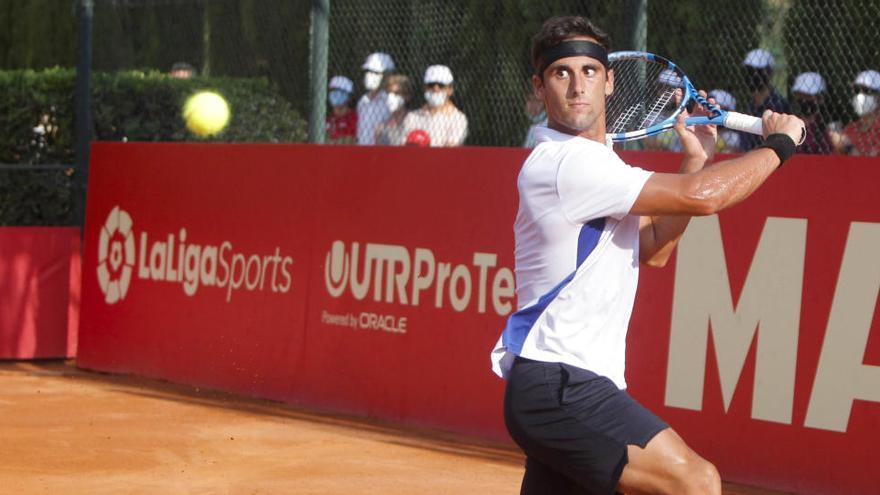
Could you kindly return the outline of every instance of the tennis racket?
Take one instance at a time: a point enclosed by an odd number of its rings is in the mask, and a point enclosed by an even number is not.
[[[709,116],[695,116],[686,118],[686,125],[717,125],[757,135],[763,135],[763,124],[760,118],[735,112],[726,111],[710,103],[700,95],[685,73],[674,63],[660,56],[645,52],[633,51],[619,51],[608,54],[609,68],[614,71],[614,93],[606,100],[606,131],[615,142],[641,139],[661,133],[673,128],[679,115],[692,101],[708,110]],[[677,88],[682,88],[683,95],[680,102],[674,101]],[[802,133],[801,143],[806,135],[805,128]]]

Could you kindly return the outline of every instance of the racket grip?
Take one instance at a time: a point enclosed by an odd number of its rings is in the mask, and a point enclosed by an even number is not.
[[[757,135],[763,135],[763,123],[760,118],[735,112],[728,112],[723,123],[724,127]],[[800,140],[796,143],[798,146],[804,143],[806,136],[806,128],[802,127]]]
[[[763,135],[763,124],[761,118],[735,112],[728,112],[723,123],[724,127],[735,130],[757,135]]]

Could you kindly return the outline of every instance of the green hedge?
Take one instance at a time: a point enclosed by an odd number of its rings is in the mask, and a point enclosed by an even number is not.
[[[93,139],[115,141],[205,141],[187,130],[180,114],[185,98],[199,90],[208,89],[222,93],[229,103],[232,114],[228,127],[221,133],[206,140],[225,142],[303,142],[306,138],[306,121],[263,79],[211,78],[175,79],[158,72],[129,71],[117,73],[94,73],[92,80]],[[74,160],[74,102],[75,70],[56,68],[40,71],[0,71],[0,135],[0,164],[72,164]],[[73,223],[69,172],[0,170],[0,225],[64,225]]]

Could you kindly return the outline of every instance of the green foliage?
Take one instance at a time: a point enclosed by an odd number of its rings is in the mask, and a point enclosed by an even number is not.
[[[72,169],[60,171],[28,171],[0,169],[0,226],[73,225],[73,184],[71,179]]]
[[[210,77],[265,78],[303,115],[307,112],[310,10],[312,0],[217,0],[203,1],[181,0],[176,2],[134,1],[120,2],[103,1],[95,2],[93,29],[93,66],[97,71],[141,70],[145,68],[167,72],[175,62],[185,62],[194,66],[201,75]]]
[[[678,0],[674,2],[649,2],[648,51],[667,57],[682,68],[696,86],[703,90],[722,89],[738,95],[745,101],[741,64],[747,52],[760,46],[759,30],[765,7],[765,0],[729,0],[707,3],[703,0]]]
[[[232,114],[228,128],[207,141],[238,142],[303,142],[306,138],[306,124],[297,111],[263,79],[208,78],[176,79],[157,72],[128,71],[120,73],[94,73],[92,82],[93,139],[98,140],[123,141],[202,141],[186,129],[181,113],[184,100],[196,91],[206,89],[217,91],[228,100]],[[0,164],[69,164],[74,162],[74,100],[75,70],[54,68],[42,71],[0,71],[0,115],[8,116],[0,121]],[[0,225],[71,224],[71,194],[68,174],[48,170],[43,172],[0,170]]]
[[[76,58],[76,19],[73,1],[47,0],[1,0],[0,5],[0,69],[41,69],[57,65],[74,66]]]

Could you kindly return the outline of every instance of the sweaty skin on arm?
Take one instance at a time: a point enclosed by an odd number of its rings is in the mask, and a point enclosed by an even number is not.
[[[773,150],[765,148],[759,148],[741,156],[718,163],[710,167],[687,173],[687,162],[683,166],[683,174],[655,173],[649,178],[631,209],[630,214],[642,215],[640,237],[640,260],[650,266],[664,266],[681,236],[691,216],[711,215],[737,204],[753,193],[772,173],[779,165],[779,159]],[[765,136],[775,133],[785,133],[796,141],[800,136],[802,121],[796,117],[767,111],[763,116]]]

